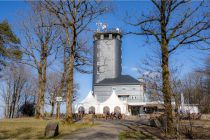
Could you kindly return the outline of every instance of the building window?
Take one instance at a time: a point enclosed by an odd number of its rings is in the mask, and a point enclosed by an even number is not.
[[[127,89],[123,87],[122,90],[126,90]]]
[[[104,39],[109,39],[109,35],[107,34],[105,34],[104,37]]]
[[[133,99],[137,99],[137,97],[136,96],[132,96],[129,98]]]
[[[112,87],[112,90],[116,90],[116,88],[114,87]]]
[[[99,70],[100,66],[97,66],[97,72],[98,74],[100,72],[100,68]]]
[[[97,65],[101,65],[101,63],[99,62],[97,62]]]

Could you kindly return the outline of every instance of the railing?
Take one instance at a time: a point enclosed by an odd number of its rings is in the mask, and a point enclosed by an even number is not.
[[[93,33],[104,33],[109,32],[114,33],[118,32],[116,33],[121,33],[121,30],[118,28],[110,28],[108,29],[104,29],[102,30],[98,29]]]

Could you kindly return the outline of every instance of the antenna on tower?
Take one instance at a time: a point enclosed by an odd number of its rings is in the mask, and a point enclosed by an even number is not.
[[[119,32],[120,32],[120,30],[117,26],[116,31]]]
[[[97,32],[100,32],[101,30],[104,31],[107,29],[107,24],[105,23],[103,23],[99,21],[96,23],[97,27]]]
[[[105,23],[103,24],[102,25],[102,30],[106,30],[107,26],[107,24]]]
[[[101,28],[102,24],[103,23],[99,21],[96,23],[97,27],[97,31],[99,32]]]

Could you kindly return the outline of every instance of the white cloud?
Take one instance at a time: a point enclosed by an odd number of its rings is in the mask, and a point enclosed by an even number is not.
[[[132,71],[138,72],[138,68],[136,67],[132,67],[131,70]]]

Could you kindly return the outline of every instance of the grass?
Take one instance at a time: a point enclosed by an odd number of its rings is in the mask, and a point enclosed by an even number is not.
[[[138,131],[129,131],[128,130],[121,132],[118,136],[119,140],[135,139],[137,140],[142,139],[154,139],[152,137],[145,135],[142,133]]]
[[[62,136],[67,135],[73,132],[74,131],[84,128],[91,127],[92,125],[78,123],[70,124],[72,125],[63,124],[61,121],[57,120],[41,120],[33,118],[18,118],[16,119],[6,119],[0,120],[0,139],[41,139],[45,138],[44,135],[44,131],[46,126],[49,121],[55,121],[59,122],[59,135],[56,137],[54,138],[61,138]]]

